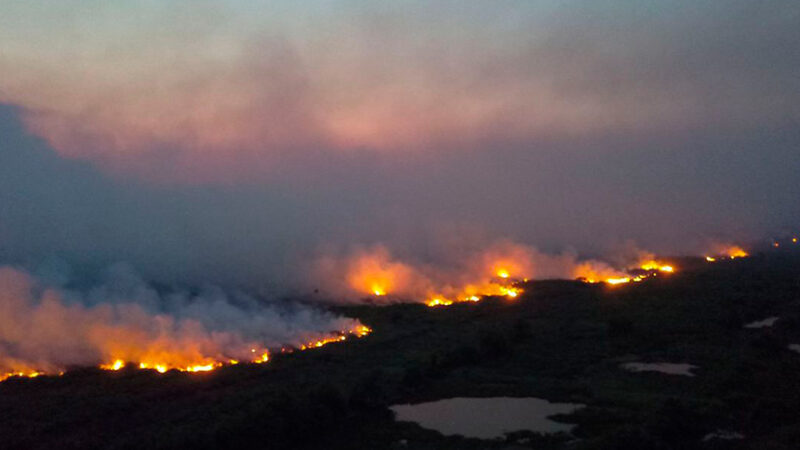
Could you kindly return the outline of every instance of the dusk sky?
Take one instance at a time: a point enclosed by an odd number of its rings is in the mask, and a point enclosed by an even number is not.
[[[632,245],[665,254],[698,253],[711,242],[756,240],[797,228],[800,217],[800,1],[438,1],[378,2],[336,1],[278,2],[247,0],[213,1],[0,1],[0,257],[4,262],[37,265],[54,258],[76,264],[130,263],[150,279],[280,286],[297,282],[297,270],[321,252],[379,243],[417,260],[436,260],[454,246],[475,247],[506,239],[554,252],[569,249],[592,256]]]

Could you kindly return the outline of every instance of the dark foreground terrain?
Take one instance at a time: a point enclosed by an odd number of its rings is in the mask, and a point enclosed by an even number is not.
[[[165,373],[136,370],[111,372],[89,369],[71,371],[61,377],[8,380],[0,385],[0,448],[168,448],[435,449],[444,448],[629,449],[788,449],[800,446],[800,355],[786,347],[800,341],[800,256],[795,252],[776,252],[711,264],[697,260],[676,260],[680,273],[615,288],[564,281],[543,281],[524,284],[525,294],[515,301],[499,298],[439,308],[408,304],[385,307],[362,306],[340,309],[375,329],[369,337],[299,353],[278,355],[266,365],[238,365],[203,374]],[[572,435],[539,435],[528,432],[514,433],[504,440],[488,441],[444,436],[409,423],[395,423],[388,405],[453,397],[530,396],[587,404],[586,408],[558,420],[576,424]],[[698,366],[693,377],[622,371],[619,364],[631,361],[687,362]],[[741,440],[702,439],[719,428],[742,434]],[[746,330],[744,323],[779,315],[774,327]]]

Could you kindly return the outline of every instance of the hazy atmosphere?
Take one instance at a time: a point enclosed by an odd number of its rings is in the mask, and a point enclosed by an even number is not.
[[[190,0],[0,0],[0,447],[25,450],[63,449],[512,450],[792,450],[800,440],[800,66],[800,0],[458,0],[360,1]]]
[[[317,2],[313,5],[270,7],[262,1],[192,2],[5,2],[0,25],[0,135],[0,255],[8,261],[35,264],[53,255],[73,263],[108,264],[124,260],[153,279],[234,283],[279,289],[304,283],[302,270],[317,254],[380,243],[409,257],[434,262],[461,245],[477,247],[507,238],[554,253],[569,249],[594,256],[632,245],[669,254],[703,251],[711,240],[763,239],[800,221],[800,77],[798,6],[794,1],[746,2],[413,2],[402,6],[371,2]]]

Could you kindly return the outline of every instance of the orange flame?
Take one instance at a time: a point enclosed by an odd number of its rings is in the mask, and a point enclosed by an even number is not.
[[[656,260],[647,260],[641,263],[640,264],[639,268],[643,270],[647,270],[648,271],[653,270],[661,272],[672,273],[675,271],[674,267],[666,263],[660,262]]]
[[[727,249],[725,253],[730,259],[741,258],[749,256],[747,252],[742,248],[738,246],[732,246]]]
[[[154,370],[160,373],[165,373],[171,370],[193,373],[208,372],[225,365],[235,365],[240,362],[235,359],[228,359],[224,361],[219,361],[208,358],[198,362],[184,365],[177,365],[169,362],[180,360],[180,356],[176,355],[162,354],[138,362],[135,366],[143,370]],[[300,345],[298,349],[303,350],[321,347],[330,343],[345,341],[350,335],[360,338],[369,334],[373,329],[363,325],[359,325],[351,330],[345,331],[338,335],[323,338]],[[40,371],[31,370],[29,371],[18,371],[0,374],[0,382],[12,377],[23,377],[32,378],[46,374]],[[109,363],[100,364],[99,368],[110,371],[118,371],[128,366],[124,359],[116,358]],[[269,362],[270,354],[267,350],[258,350],[254,348],[250,351],[256,355],[249,361],[257,364]],[[62,371],[57,375],[63,375]]]
[[[705,256],[706,262],[715,262],[721,259],[732,259],[748,257],[750,255],[743,248],[737,245],[721,245],[715,247],[715,253]]]
[[[28,378],[35,378],[45,374],[42,372],[33,371],[25,372],[20,371],[18,372],[11,372],[3,374],[0,374],[0,382],[7,380],[9,378],[15,377]]]

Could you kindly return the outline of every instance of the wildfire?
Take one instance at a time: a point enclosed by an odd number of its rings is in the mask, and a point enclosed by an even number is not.
[[[597,283],[604,282],[610,285],[617,285],[629,283],[632,278],[627,274],[611,267],[606,264],[597,262],[584,262],[576,267],[574,271],[574,277],[579,281],[592,284]]]
[[[269,352],[265,351],[261,354],[261,355],[252,360],[251,362],[258,364],[268,362],[269,360]],[[229,362],[231,365],[238,364],[238,361],[234,360],[233,360]],[[256,353],[256,349],[251,349],[251,352]]]
[[[373,283],[372,289],[372,293],[376,296],[385,296],[386,292],[384,288],[383,289],[380,285],[374,284]]]
[[[460,293],[452,296],[448,296],[440,294],[431,295],[425,302],[428,307],[444,306],[448,306],[455,303],[472,302],[477,302],[488,296],[502,296],[512,300],[522,295],[523,290],[505,279],[501,281],[488,282],[480,285],[472,284],[466,286],[462,288]]]
[[[224,361],[215,361],[210,359],[187,365],[177,365],[166,362],[171,358],[178,358],[178,355],[162,355],[163,361],[157,359],[141,361],[135,364],[127,362],[123,359],[114,359],[110,362],[98,365],[100,369],[111,371],[118,371],[131,365],[143,370],[154,370],[160,373],[165,373],[171,370],[190,373],[209,372],[222,366],[240,364],[238,359],[228,359]],[[327,337],[305,343],[299,346],[299,350],[305,350],[321,347],[330,343],[346,341],[351,335],[359,338],[364,337],[372,331],[368,326],[360,325],[355,328],[335,336]],[[0,374],[0,382],[12,377],[19,377],[34,378],[45,374],[44,372],[31,370],[29,371],[19,371]],[[252,347],[251,352],[253,356],[250,362],[256,364],[267,363],[270,359],[270,352],[264,349],[260,350]],[[63,375],[62,371],[57,375]]]
[[[4,381],[9,378],[14,377],[35,378],[39,376],[44,375],[44,373],[35,371],[23,372],[11,372],[3,374],[0,374],[0,382]]]
[[[676,268],[671,264],[655,259],[650,256],[639,263],[637,267],[631,268],[625,271],[617,270],[603,263],[596,261],[591,261],[578,265],[575,271],[575,278],[579,281],[592,284],[597,283],[605,283],[611,286],[617,286],[631,283],[640,282],[648,278],[655,277],[661,274],[670,274],[676,272]]]
[[[737,246],[732,246],[734,247],[729,248],[727,254],[727,256],[731,259],[740,258],[749,256],[747,252],[743,249],[742,248]]]
[[[166,365],[162,364],[158,364],[152,365],[148,363],[143,362],[139,364],[139,368],[142,369],[153,369],[159,372],[160,373],[165,373],[168,369]],[[176,369],[179,370],[181,369]]]
[[[732,245],[719,248],[717,255],[709,256],[711,255],[706,255],[705,258],[707,262],[715,262],[721,259],[732,259],[748,257],[749,255],[741,246]]]
[[[101,364],[100,367],[101,369],[108,370],[117,371],[125,367],[126,363],[122,360],[118,359],[113,362],[114,363],[108,364]]]
[[[430,307],[441,306],[448,306],[453,304],[453,300],[448,300],[441,298],[434,298],[427,301],[426,300],[426,305]]]
[[[456,296],[455,299],[450,299],[443,296],[433,296],[424,302],[428,307],[444,306],[448,306],[455,303],[472,302],[477,302],[486,296],[503,296],[509,299],[515,299],[524,291],[518,287],[495,284],[488,284],[482,288],[479,295],[471,294],[464,294],[460,296]],[[468,286],[467,291],[472,292],[476,291],[475,286]]]
[[[653,270],[661,272],[672,273],[675,271],[674,267],[668,264],[663,263],[655,260],[648,260],[640,263],[640,269],[648,271]]]

